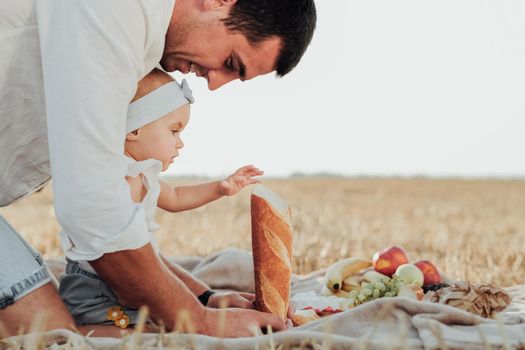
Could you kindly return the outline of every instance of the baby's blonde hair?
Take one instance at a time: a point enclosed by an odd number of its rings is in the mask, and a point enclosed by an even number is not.
[[[137,89],[136,93],[131,102],[133,102],[138,99],[144,96],[163,85],[175,80],[167,73],[159,69],[155,68],[137,83]]]

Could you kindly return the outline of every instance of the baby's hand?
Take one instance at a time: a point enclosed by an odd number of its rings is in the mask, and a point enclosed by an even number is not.
[[[218,190],[221,195],[225,195],[229,196],[233,195],[237,193],[243,188],[248,185],[253,184],[260,183],[259,179],[255,179],[252,177],[261,175],[265,172],[257,168],[252,165],[248,165],[240,168],[230,176],[223,180],[218,182]]]

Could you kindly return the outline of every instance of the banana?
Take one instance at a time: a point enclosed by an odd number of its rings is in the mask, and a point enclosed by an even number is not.
[[[321,295],[326,296],[335,296],[344,298],[348,298],[349,294],[349,292],[342,290],[334,292],[333,292],[324,285],[323,286],[321,291]]]
[[[339,291],[333,293],[333,295],[338,296],[336,297],[347,298],[349,297],[349,292],[343,290],[339,290]]]
[[[325,275],[325,284],[327,288],[333,292],[336,292],[341,290],[343,286],[343,281],[348,277],[358,273],[360,271],[371,266],[372,262],[366,259],[355,257],[351,257],[339,261],[330,266],[327,271]]]
[[[321,295],[326,296],[332,296],[335,294],[329,289],[328,289],[326,285],[323,285],[321,292]]]
[[[343,280],[342,290],[349,292],[353,290],[361,290],[360,280],[361,280],[360,276],[356,275],[352,275],[354,276],[350,276]]]

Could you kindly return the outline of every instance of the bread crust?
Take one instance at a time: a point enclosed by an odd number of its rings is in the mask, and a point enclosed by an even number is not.
[[[291,277],[291,263],[293,234],[289,209],[284,212],[280,212],[265,199],[252,193],[251,200],[252,238],[252,249],[253,253],[256,296],[255,304],[256,310],[272,313],[286,319],[290,293]]]

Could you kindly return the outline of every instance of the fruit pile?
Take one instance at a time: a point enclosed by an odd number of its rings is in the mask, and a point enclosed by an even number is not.
[[[366,259],[354,257],[341,260],[329,267],[326,273],[323,288],[321,294],[327,296],[333,295],[345,298],[341,305],[341,309],[351,308],[364,303],[368,301],[384,297],[394,297],[398,296],[421,300],[427,290],[434,290],[443,286],[441,277],[436,267],[427,260],[421,260],[415,263],[410,263],[406,252],[401,248],[393,246],[375,253],[371,261]]]

